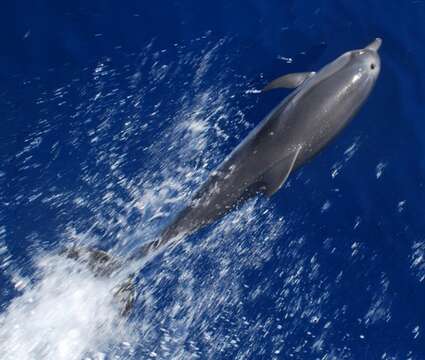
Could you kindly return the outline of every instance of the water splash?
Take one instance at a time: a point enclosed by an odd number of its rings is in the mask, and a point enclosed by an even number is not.
[[[33,282],[28,281],[24,287],[20,286],[21,295],[13,300],[7,309],[0,317],[0,349],[3,359],[7,360],[18,359],[59,359],[63,360],[95,357],[116,347],[125,349],[124,343],[132,343],[130,324],[124,322],[119,313],[119,309],[110,294],[114,283],[105,279],[95,278],[89,270],[77,264],[73,261],[56,256],[50,256],[46,255],[38,260],[36,267],[36,278]]]

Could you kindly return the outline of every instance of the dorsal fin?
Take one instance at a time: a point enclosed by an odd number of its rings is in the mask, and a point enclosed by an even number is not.
[[[295,88],[299,86],[306,80],[315,75],[315,72],[305,72],[303,73],[294,73],[285,75],[278,78],[269,83],[263,90],[263,92],[266,91],[273,89],[280,88]]]
[[[281,188],[286,181],[294,167],[298,156],[302,147],[300,144],[291,154],[283,159],[278,161],[274,164],[262,175],[262,179],[263,191],[267,196],[271,196]]]

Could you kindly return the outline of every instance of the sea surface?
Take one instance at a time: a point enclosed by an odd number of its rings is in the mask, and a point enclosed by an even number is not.
[[[15,1],[2,3],[0,29],[0,360],[262,359],[425,359],[425,2],[421,0],[331,0],[99,1]],[[258,197],[149,262],[141,262],[136,279],[137,297],[131,316],[123,318],[112,293],[122,279],[97,277],[85,266],[58,254],[62,248],[75,245],[97,247],[121,259],[143,242],[152,241],[185,204],[208,175],[289,91],[282,89],[262,95],[259,90],[276,77],[286,73],[317,70],[347,50],[364,47],[378,36],[383,38],[381,75],[368,102],[346,130],[314,160],[292,175],[286,185],[270,200]]]

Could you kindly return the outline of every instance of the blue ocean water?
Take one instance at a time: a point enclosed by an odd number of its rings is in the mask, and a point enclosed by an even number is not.
[[[425,221],[423,217],[425,160],[424,109],[425,79],[424,46],[425,3],[421,1],[224,1],[204,2],[187,0],[160,2],[43,1],[3,3],[0,41],[0,359],[425,359]],[[368,102],[341,136],[316,158],[292,176],[286,186],[270,200],[256,199],[141,268],[138,278],[138,297],[130,319],[121,319],[110,292],[117,280],[96,278],[83,266],[56,255],[59,248],[73,244],[97,246],[120,258],[141,242],[152,240],[185,203],[208,174],[289,91],[259,94],[257,90],[276,77],[289,72],[316,70],[345,51],[363,47],[378,36],[383,38],[381,76]]]

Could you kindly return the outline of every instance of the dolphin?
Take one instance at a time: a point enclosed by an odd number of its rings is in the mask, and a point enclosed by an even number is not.
[[[291,173],[303,165],[316,155],[343,130],[368,98],[379,76],[381,64],[378,51],[382,43],[381,38],[377,38],[364,48],[346,52],[317,72],[292,73],[280,77],[270,82],[262,91],[282,88],[295,89],[273,109],[248,135],[212,173],[207,180],[197,191],[189,203],[162,232],[157,240],[141,246],[130,256],[130,260],[137,260],[147,255],[161,251],[167,244],[174,243],[214,222],[251,197],[260,194],[270,197],[282,188]],[[106,253],[97,250],[89,253],[89,263],[97,269],[114,268],[117,263]],[[128,281],[117,293],[129,293]],[[75,249],[72,253],[74,258],[78,258],[79,254]],[[126,309],[132,306],[127,301]]]
[[[364,48],[347,52],[316,72],[293,73],[279,77],[268,84],[262,91],[283,88],[296,89],[282,101],[267,115],[211,174],[207,180],[195,194],[190,202],[165,229],[157,240],[149,244],[141,246],[132,257],[141,257],[162,247],[174,239],[178,239],[193,233],[207,225],[214,222],[246,200],[255,195],[261,193],[269,197],[276,193],[284,184],[291,173],[303,165],[322,150],[330,141],[334,139],[349,122],[361,107],[373,89],[380,72],[380,58],[378,52],[383,40],[378,38]]]

